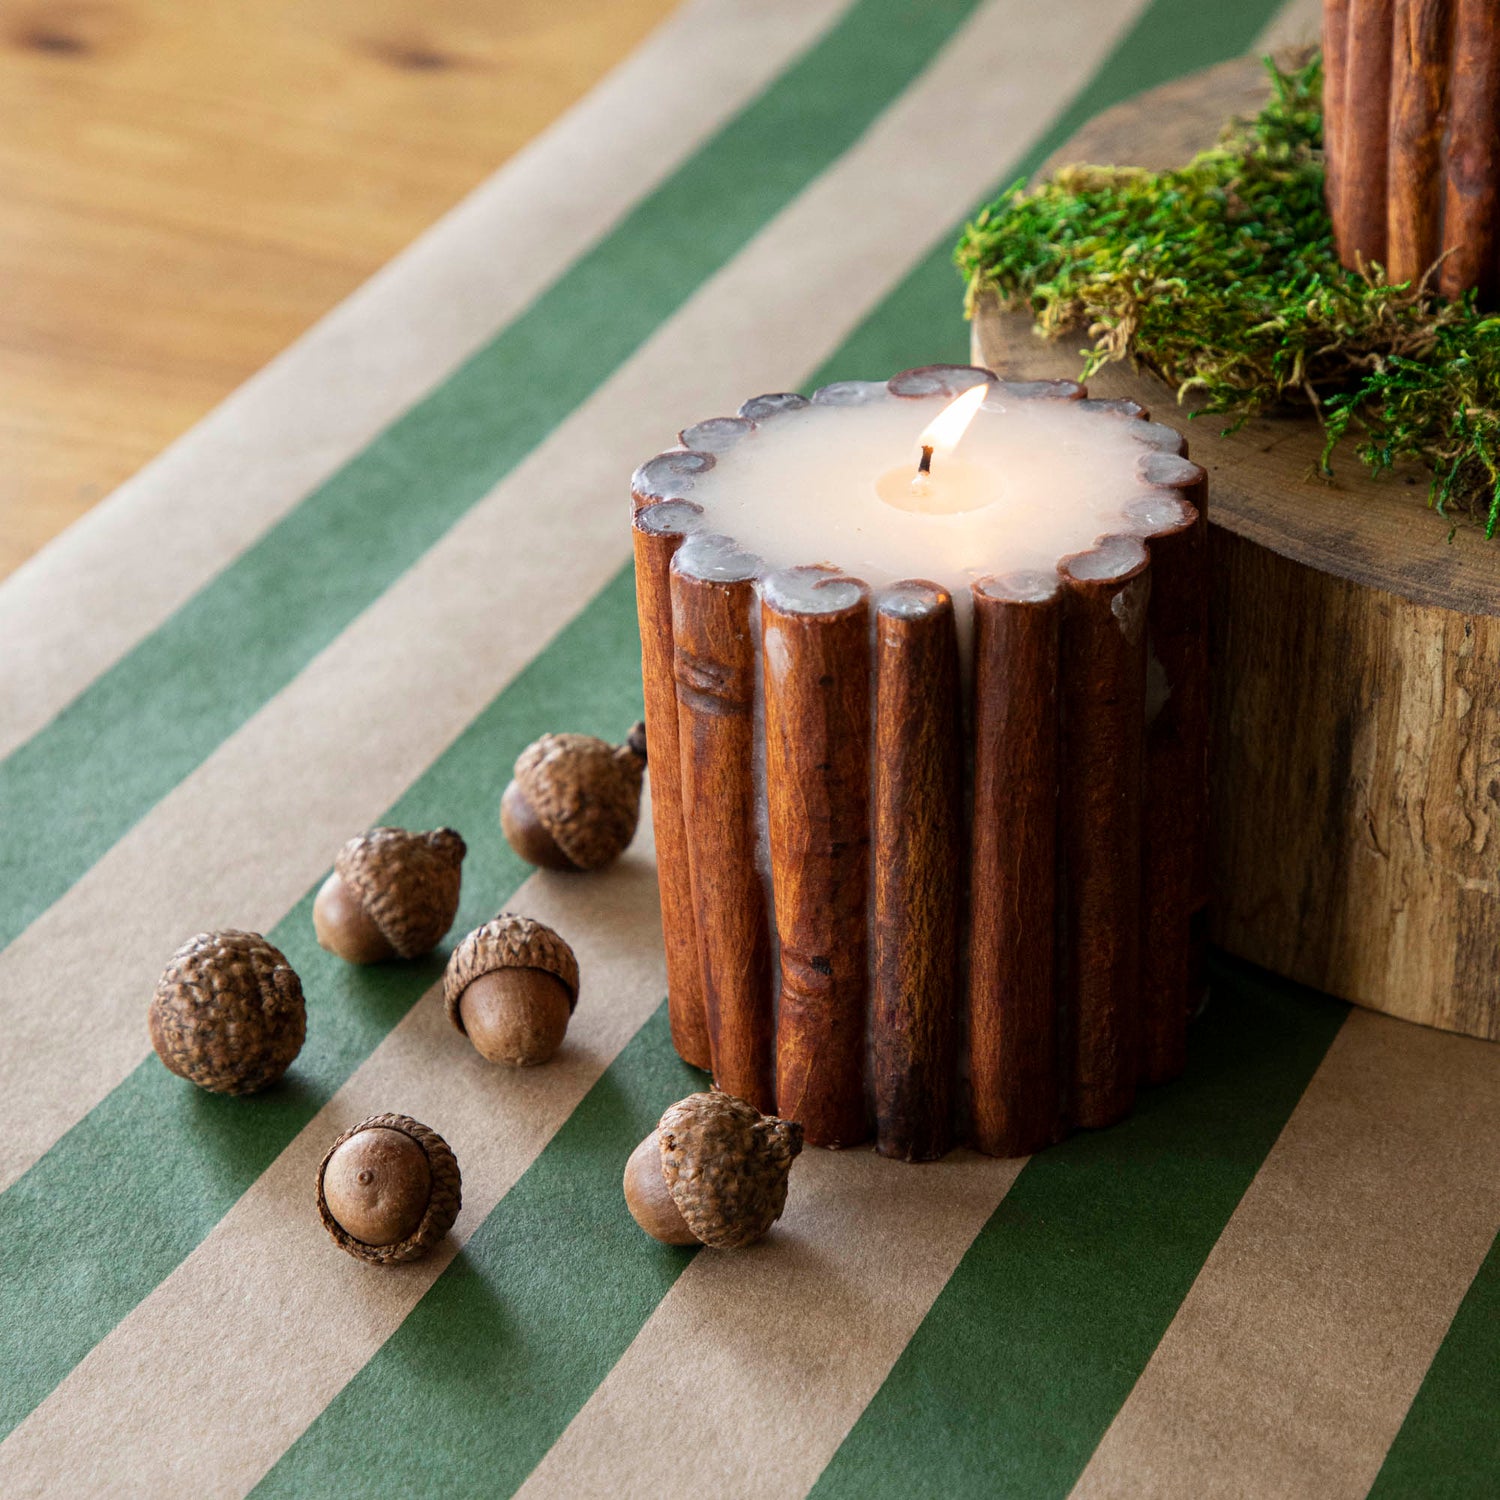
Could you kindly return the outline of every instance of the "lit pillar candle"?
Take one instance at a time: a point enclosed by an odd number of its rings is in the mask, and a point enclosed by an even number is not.
[[[1008,384],[970,367],[928,367],[881,382],[844,382],[805,396],[772,394],[683,430],[679,446],[643,464],[633,481],[651,761],[671,760],[652,780],[658,843],[690,866],[662,872],[664,932],[682,978],[674,994],[674,1035],[705,1036],[716,1081],[801,1120],[814,1144],[853,1145],[874,1128],[881,1151],[910,1158],[938,1156],[959,1138],[998,1154],[1034,1150],[1077,1124],[1104,1124],[1128,1110],[1138,1077],[1158,1078],[1178,1066],[1194,980],[1186,955],[1159,962],[1158,947],[1189,948],[1203,861],[1162,832],[1175,824],[1201,841],[1204,788],[1203,478],[1178,435],[1129,403],[1093,402],[1072,382]]]

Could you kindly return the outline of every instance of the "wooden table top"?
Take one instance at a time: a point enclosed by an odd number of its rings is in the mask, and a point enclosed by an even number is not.
[[[341,299],[580,96],[673,8],[673,0],[574,0],[565,10],[544,0],[452,0],[438,8],[410,0],[104,0],[0,0],[0,453],[0,577],[130,475]]]

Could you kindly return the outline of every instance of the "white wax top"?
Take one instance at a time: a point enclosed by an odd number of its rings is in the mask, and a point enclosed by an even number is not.
[[[914,491],[911,510],[887,503],[876,490],[883,480],[905,488],[916,473],[922,430],[954,399],[948,394],[903,399],[875,387],[860,405],[811,404],[773,414],[719,446],[714,467],[692,476],[684,491],[704,513],[696,529],[725,535],[771,570],[825,562],[877,589],[901,579],[931,578],[960,599],[976,577],[1032,570],[1050,574],[1064,557],[1090,549],[1103,534],[1150,531],[1140,512],[1154,494],[1176,515],[1179,505],[1144,482],[1137,467],[1150,448],[1144,424],[1067,401],[1008,397],[1002,387],[991,391],[954,450],[934,452],[928,491]],[[949,505],[972,507],[938,514]]]

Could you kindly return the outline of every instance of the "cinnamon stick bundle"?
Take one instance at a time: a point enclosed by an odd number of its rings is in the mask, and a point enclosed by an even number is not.
[[[937,585],[913,581],[886,590],[876,616],[876,717],[874,771],[874,923],[873,1069],[878,1152],[909,1161],[938,1160],[952,1147],[953,1084],[956,1067],[963,802],[962,732],[957,641],[952,597]]]
[[[1098,1127],[1120,1120],[1133,1105],[1139,1064],[1141,818],[1146,674],[1146,619],[1150,588],[1147,553],[1139,539],[1123,536],[1104,538],[1093,550],[1065,559],[1060,664],[1062,739],[1059,824],[1065,897],[1062,925],[1062,985],[1071,1121],[1080,1127]]]
[[[1060,752],[1058,689],[1063,599],[1056,574],[1028,573],[974,584],[974,721],[975,755],[970,901],[969,1047],[974,1144],[984,1153],[1001,1156],[1027,1155],[1059,1138],[1062,1132],[1056,932]],[[1075,677],[1074,690],[1087,690]]]
[[[868,593],[862,584],[814,568],[800,568],[765,581],[761,610],[766,720],[766,781],[770,854],[780,967],[777,1037],[777,1114],[800,1122],[809,1144],[851,1146],[867,1138],[864,1077],[868,992],[868,898],[871,753]]]
[[[1393,282],[1421,279],[1436,260],[1440,243],[1439,214],[1443,198],[1442,145],[1446,119],[1452,31],[1452,0],[1397,0],[1391,70],[1387,216],[1387,271]]]
[[[651,802],[667,972],[669,1021],[674,1048],[685,1061],[707,1071],[712,1065],[691,895],[687,836],[683,821],[670,576],[672,559],[699,511],[683,501],[665,501],[637,510],[633,523],[636,590],[640,625]]]
[[[724,538],[693,536],[677,548],[670,574],[682,808],[713,1075],[716,1086],[768,1113],[774,1109],[772,1007],[767,902],[757,863],[758,833],[754,766],[756,649],[752,615],[755,608],[754,561],[736,553]]]
[[[1477,288],[1482,302],[1492,305],[1500,288],[1500,151],[1500,14],[1493,0],[1455,0],[1453,66],[1444,196],[1443,259],[1437,284],[1444,295],[1455,299],[1471,286]]]
[[[1394,0],[1348,0],[1344,103],[1339,119],[1343,136],[1333,138],[1336,154],[1335,177],[1338,184],[1338,210],[1335,225],[1338,252],[1346,265],[1355,265],[1357,260],[1387,262],[1387,230],[1388,164]]]
[[[961,1134],[961,1049],[967,1047],[973,1144],[995,1155],[1029,1154],[1077,1127],[1105,1126],[1129,1112],[1137,1085],[1178,1072],[1202,979],[1192,958],[1206,900],[1207,710],[1204,472],[1187,459],[1184,439],[1132,400],[1092,400],[1072,381],[993,385],[1002,398],[1085,402],[1082,414],[1125,422],[1140,490],[1098,512],[1103,539],[1053,568],[973,584],[972,788],[965,786],[965,718],[954,601],[940,585],[911,579],[880,591],[824,565],[775,572],[706,525],[717,465],[787,411],[884,399],[874,382],[846,382],[807,397],[769,396],[683,431],[682,445],[645,462],[633,480],[637,582],[674,1039],[683,1055],[710,1061],[717,1087],[801,1122],[810,1142],[847,1147],[867,1137],[872,1097],[878,1151],[907,1161],[940,1158]],[[894,394],[945,395],[991,377],[969,368],[932,367],[896,378]]]

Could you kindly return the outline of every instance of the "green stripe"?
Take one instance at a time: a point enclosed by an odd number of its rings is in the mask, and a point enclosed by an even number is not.
[[[1348,1010],[1342,1004],[1226,964],[1218,967],[1211,1006],[1193,1030],[1187,1074],[1174,1084],[1144,1093],[1131,1119],[1105,1132],[1083,1134],[1032,1158],[975,1242],[813,1491],[818,1500],[933,1494],[1045,1497],[1068,1493],[1141,1372],[1237,1204],[1284,1125]]]
[[[1407,1500],[1417,1496],[1440,1500],[1469,1500],[1473,1497],[1500,1495],[1500,1241],[1498,1237],[1469,1289],[1429,1369],[1371,1491],[1371,1500]]]
[[[576,1411],[580,1397],[598,1386],[692,1257],[693,1251],[659,1245],[640,1232],[625,1207],[621,1185],[624,1161],[672,1101],[704,1085],[672,1052],[664,1004],[646,1024],[378,1354],[338,1395],[256,1489],[255,1495],[426,1495],[490,1497],[509,1493],[523,1481]],[[664,1412],[662,1441],[692,1441],[690,1430],[666,1434],[676,1416]]]
[[[309,1042],[282,1085],[250,1100],[208,1095],[168,1073],[153,1054],[0,1198],[0,1435],[25,1416],[107,1332],[187,1256],[441,974],[445,954],[413,963],[354,969],[326,953],[314,942],[310,892],[270,934],[303,979],[309,1014]],[[562,727],[616,737],[641,711],[632,575],[627,569],[516,679],[385,815],[385,821],[409,827],[458,826],[470,839],[455,937],[489,918],[530,871],[512,854],[498,830],[498,797],[517,752],[540,733]]]
[[[0,944],[8,943],[219,744],[275,693],[633,353],[706,279],[723,266],[814,177],[841,157],[882,109],[916,77],[979,0],[858,0],[846,16],[480,352],[323,485],[0,766],[0,808],[7,835],[0,849]]]

